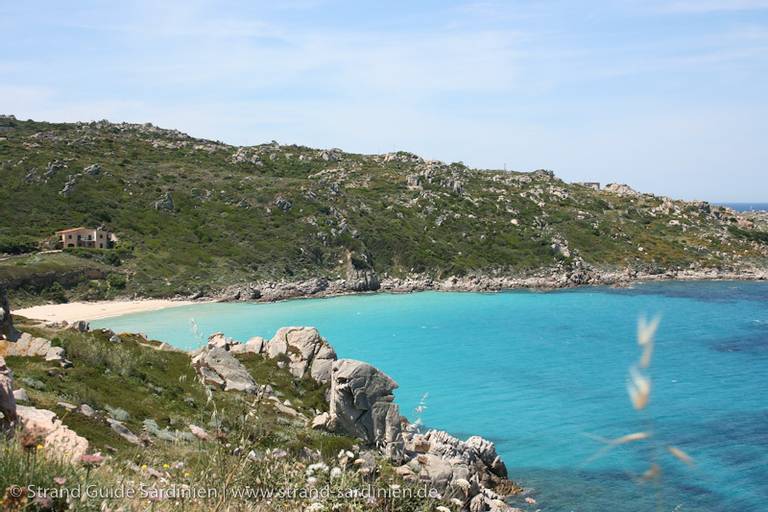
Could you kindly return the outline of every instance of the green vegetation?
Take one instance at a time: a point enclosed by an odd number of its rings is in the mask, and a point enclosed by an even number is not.
[[[14,296],[22,303],[75,298],[96,299],[119,295],[168,296],[198,292],[212,293],[232,284],[248,281],[346,277],[343,261],[349,253],[356,267],[376,270],[379,275],[398,276],[419,273],[439,278],[477,273],[519,275],[579,259],[597,268],[675,269],[691,266],[724,267],[746,264],[765,265],[767,240],[760,232],[735,227],[737,220],[725,210],[702,203],[675,202],[649,195],[620,195],[565,183],[544,170],[530,173],[475,170],[463,165],[424,161],[412,154],[365,155],[273,144],[239,148],[145,125],[98,123],[60,124],[6,119],[0,153],[0,252],[15,254],[29,252],[59,229],[80,225],[105,227],[121,238],[115,251],[73,250],[59,258],[14,256],[0,262],[0,284],[8,281],[25,292]],[[44,274],[53,263],[64,264],[67,279],[57,279],[64,290],[48,290],[53,283],[21,284],[12,280],[16,264],[32,275]],[[555,239],[567,242],[568,255],[552,250]],[[86,171],[93,163],[101,167]]]
[[[302,510],[318,499],[311,496],[275,499],[271,506],[263,497],[224,494],[224,486],[236,491],[264,492],[287,488],[308,489],[307,466],[313,463],[325,463],[326,469],[315,474],[314,486],[329,485],[332,493],[365,488],[370,483],[375,487],[416,486],[402,481],[384,459],[378,461],[380,471],[377,476],[361,474],[351,460],[345,462],[339,459],[340,450],[359,450],[355,439],[311,430],[305,420],[281,413],[270,400],[234,392],[209,391],[198,381],[187,353],[158,349],[159,342],[147,340],[138,335],[120,334],[121,344],[110,342],[105,331],[83,333],[45,328],[21,319],[16,325],[25,332],[51,339],[54,344],[64,347],[75,366],[63,369],[40,358],[7,357],[6,362],[13,371],[18,384],[27,390],[32,406],[55,411],[64,424],[90,441],[91,451],[100,451],[107,459],[97,468],[59,463],[46,448],[18,433],[12,441],[0,439],[0,489],[8,499],[10,487],[32,485],[42,488],[69,488],[87,484],[107,489],[120,485],[161,489],[184,486],[200,489],[216,488],[217,496],[185,500],[134,498],[107,501],[107,507],[131,510]],[[310,381],[294,380],[287,370],[255,354],[239,356],[258,383],[271,385],[280,400],[289,400],[294,409],[309,417],[328,407],[323,397],[327,388]],[[366,498],[334,497],[324,503],[328,511],[336,504],[342,510],[375,510],[408,511],[433,510],[438,503],[432,499],[379,498],[370,503]],[[106,413],[123,416],[125,426],[148,439],[146,448],[130,444],[112,430],[104,418]],[[64,499],[42,504],[28,500],[23,503],[6,499],[3,510],[70,510]],[[184,431],[186,437],[165,439],[147,432],[147,419],[172,436]],[[86,499],[73,505],[74,510],[102,510],[102,499]],[[210,435],[209,441],[191,437],[188,425],[202,426]],[[98,411],[92,418],[66,406],[86,404]],[[327,467],[342,466],[340,476],[331,480]],[[24,382],[35,382],[35,388]]]

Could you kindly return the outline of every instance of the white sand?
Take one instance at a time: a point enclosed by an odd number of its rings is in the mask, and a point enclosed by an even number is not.
[[[33,319],[51,321],[64,321],[71,322],[81,320],[90,321],[137,312],[152,311],[173,307],[188,305],[196,303],[192,301],[156,299],[148,299],[145,300],[111,301],[89,302],[75,302],[71,303],[36,306],[12,311],[11,313]]]

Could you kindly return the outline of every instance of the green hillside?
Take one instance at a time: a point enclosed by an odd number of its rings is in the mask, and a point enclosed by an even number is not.
[[[421,274],[439,278],[477,274],[520,275],[560,263],[566,266],[580,260],[593,268],[614,269],[627,267],[655,271],[694,266],[712,268],[765,267],[768,236],[731,211],[703,203],[678,202],[628,191],[601,191],[563,182],[546,170],[527,173],[471,169],[460,163],[429,162],[409,153],[366,155],[273,143],[241,148],[147,125],[99,123],[47,123],[0,117],[0,251],[12,255],[0,260],[0,279],[35,294],[102,298],[117,295],[167,296],[219,290],[230,284],[262,280],[299,280],[311,277],[341,278],[352,269],[374,270],[379,277]],[[80,225],[110,229],[121,239],[114,251],[77,250],[68,255],[13,255],[33,251],[56,230]],[[78,282],[18,281],[18,273],[33,274],[53,264],[98,270]]]

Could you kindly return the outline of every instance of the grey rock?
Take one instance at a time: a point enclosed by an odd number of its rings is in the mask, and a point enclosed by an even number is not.
[[[87,417],[93,417],[96,413],[96,412],[90,405],[86,404],[81,404],[79,408],[78,409],[80,413]]]
[[[13,391],[13,395],[14,399],[18,402],[27,402],[29,401],[29,397],[25,389],[21,388]]]
[[[161,211],[173,211],[175,206],[170,192],[165,192],[158,200],[153,203],[154,209]]]
[[[48,352],[51,348],[50,341],[44,338],[33,337],[30,333],[22,333],[15,342],[3,342],[5,349],[5,355],[23,357],[37,357],[46,356]]]
[[[267,343],[265,339],[259,336],[256,336],[251,338],[245,343],[246,351],[249,352],[258,354],[263,352]]]
[[[247,283],[243,284],[231,285],[218,294],[219,300],[231,302],[234,301],[247,301],[256,300],[261,297],[261,290],[252,283]]]
[[[625,184],[609,183],[604,187],[604,191],[610,192],[622,196],[636,196],[640,194],[629,186]]]
[[[142,442],[139,437],[129,430],[122,422],[115,419],[108,418],[107,421],[111,428],[119,435],[125,440],[130,443],[136,445],[142,445]]]
[[[327,428],[330,421],[330,414],[327,412],[323,412],[313,418],[310,425],[312,429],[319,430]]]
[[[54,176],[61,170],[67,167],[65,163],[59,160],[55,160],[47,164],[46,170],[43,175],[46,180]]]
[[[465,507],[483,507],[476,510],[489,510],[494,502],[504,498],[490,490],[495,484],[506,480],[507,473],[504,464],[498,456],[493,443],[475,435],[465,442],[443,431],[431,430],[424,434],[409,432],[404,433],[406,454],[412,454],[407,465],[413,472],[426,480],[446,498],[456,498],[463,502]]]
[[[114,408],[108,405],[105,408],[109,415],[114,419],[118,421],[124,421],[128,420],[130,416],[128,412],[120,408]]]
[[[49,362],[63,362],[65,353],[63,347],[49,347],[45,355],[45,360]]]
[[[79,320],[71,323],[68,325],[68,329],[73,330],[80,332],[87,332],[91,329],[89,323],[83,320]]]
[[[83,174],[91,176],[95,176],[100,174],[102,170],[101,165],[97,164],[91,164],[83,169]]]
[[[42,381],[28,377],[23,378],[19,379],[30,388],[37,390],[45,390],[46,386]]]
[[[268,357],[273,359],[283,355],[288,358],[290,371],[296,378],[310,377],[319,383],[330,383],[332,362],[336,360],[335,352],[325,339],[321,337],[316,329],[312,327],[286,327],[278,330],[274,337],[270,340],[266,347],[266,353]]]
[[[343,359],[333,362],[330,395],[330,418],[328,425],[329,430],[353,436],[363,440],[367,445],[376,447],[393,460],[401,460],[403,444],[401,432],[401,419],[398,406],[393,402],[394,398],[393,392],[398,385],[388,376],[376,368],[366,363],[347,359]]]
[[[196,437],[190,432],[185,432],[177,430],[172,430],[168,428],[160,428],[155,420],[151,419],[147,419],[143,421],[143,428],[146,433],[164,441],[175,442],[183,441],[188,442],[193,441]]]
[[[59,195],[61,195],[65,197],[69,197],[74,191],[75,186],[79,177],[82,176],[80,173],[75,173],[77,174],[68,175],[67,180],[64,185],[61,191],[59,191]]]
[[[110,342],[113,343],[118,344],[122,343],[122,340],[118,335],[114,334],[109,339]]]
[[[218,348],[205,349],[193,358],[192,363],[200,375],[203,382],[222,388],[226,391],[242,391],[248,393],[254,393],[258,390],[258,386],[243,365],[226,349]]]
[[[207,347],[210,349],[217,348],[222,348],[229,351],[230,346],[236,344],[237,342],[230,338],[225,337],[222,332],[216,332],[209,336],[207,343]]]
[[[285,212],[289,211],[293,207],[293,202],[281,195],[280,195],[275,198],[274,203],[279,209]]]
[[[266,283],[260,288],[261,292],[261,299],[265,301],[272,301],[283,300],[295,297],[304,297],[318,294],[327,290],[329,286],[328,280],[324,278],[314,278],[303,281],[288,283]]]
[[[505,478],[508,476],[506,467],[504,463],[498,455],[496,451],[495,444],[479,436],[471,436],[465,443],[468,448],[475,451],[486,466],[495,474],[500,477]]]
[[[59,401],[58,403],[57,401],[57,405],[68,411],[73,411],[77,409],[77,406],[68,402],[63,401]]]
[[[211,369],[207,367],[199,367],[198,371],[201,380],[203,384],[223,389],[226,385],[226,381],[218,373]]]

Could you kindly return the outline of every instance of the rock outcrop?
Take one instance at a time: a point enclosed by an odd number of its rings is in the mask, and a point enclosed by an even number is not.
[[[316,329],[312,327],[286,327],[278,330],[274,337],[266,344],[266,353],[269,358],[287,357],[290,371],[297,378],[310,377],[319,383],[327,383],[331,381],[331,366],[337,357],[334,350],[325,339],[321,337]]]
[[[366,363],[347,359],[343,359],[333,362],[330,393],[330,408],[326,424],[328,430],[354,436],[377,448],[392,460],[400,462],[402,458],[403,444],[399,408],[394,402],[393,391],[398,387],[394,380],[376,368]]]
[[[0,432],[7,432],[11,430],[17,417],[17,408],[13,390],[13,372],[6,365],[4,358],[0,355]]]
[[[120,421],[112,418],[107,418],[106,420],[112,430],[119,435],[125,440],[130,443],[136,445],[142,445],[142,440],[129,429]]]
[[[220,294],[220,300],[225,301],[247,301],[256,300],[261,297],[261,292],[255,284],[251,283],[243,283],[245,284],[232,285],[223,290]]]
[[[329,281],[324,278],[313,278],[304,281],[296,282],[265,283],[260,286],[260,299],[264,301],[272,301],[283,300],[296,297],[305,297],[320,294],[328,289],[329,285]]]
[[[225,347],[216,347],[214,348],[205,348],[192,358],[192,364],[196,369],[203,383],[217,387],[226,391],[242,391],[248,393],[254,393],[258,391],[258,386],[246,369]]]
[[[26,332],[21,334],[15,342],[0,340],[0,349],[6,356],[29,357],[44,357],[47,362],[52,362],[67,365],[71,364],[65,358],[65,353],[62,347],[53,346],[49,340],[39,337],[35,337]]]
[[[384,454],[389,460],[400,465],[396,472],[407,479],[427,482],[445,498],[460,502],[462,510],[477,512],[492,510],[510,510],[504,502],[505,493],[516,487],[507,478],[507,470],[493,443],[477,435],[463,441],[443,431],[433,430],[421,434],[415,425],[409,425],[407,419],[401,416],[393,395],[397,385],[390,377],[376,368],[364,362],[344,359],[333,362],[329,400],[331,410],[315,417],[310,424],[313,429],[322,429],[355,437]],[[496,492],[497,488],[505,491]]]
[[[604,187],[604,191],[611,192],[621,196],[635,196],[640,195],[636,190],[625,184],[613,183],[609,183]]]
[[[376,273],[371,269],[368,256],[355,254],[350,251],[346,251],[344,265],[344,270],[346,278],[345,288],[350,291],[360,292],[367,291],[377,291],[380,287],[380,281]]]
[[[164,192],[158,200],[153,203],[154,209],[161,211],[173,211],[175,207],[172,196],[171,196],[170,192]]]
[[[24,406],[17,406],[17,414],[25,436],[32,438],[39,438],[39,441],[49,453],[63,460],[75,462],[88,452],[89,445],[88,440],[80,436],[63,424],[54,411]]]

